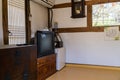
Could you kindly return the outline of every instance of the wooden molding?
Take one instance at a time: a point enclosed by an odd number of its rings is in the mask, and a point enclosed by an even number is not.
[[[110,1],[106,0],[93,0],[91,1],[85,1],[85,5],[100,4],[101,3],[114,2],[119,2],[119,0],[108,0]],[[53,8],[54,9],[58,8],[62,8],[71,7],[71,2],[67,2],[69,3],[56,4]]]
[[[25,0],[25,19],[26,25],[25,23],[26,27],[26,43],[29,44],[31,39],[31,21],[29,20],[30,14],[30,0]]]
[[[54,5],[53,9],[60,8],[62,8],[71,7],[71,3],[62,3],[64,4],[60,4]]]
[[[53,8],[53,9],[60,8],[64,8],[71,7],[71,2],[67,2],[69,3],[56,4]],[[85,5],[89,4],[91,2],[89,1],[85,1]]]
[[[91,3],[92,4],[99,4],[104,3],[115,2],[119,2],[120,0],[92,0]]]
[[[87,24],[88,28],[92,28],[92,5],[87,5]],[[88,18],[88,16],[89,16],[89,17]]]
[[[93,27],[89,30],[92,32],[103,32],[104,31],[104,27]]]
[[[58,27],[57,32],[61,33],[65,33],[68,32],[66,33],[70,32],[68,33],[73,32],[89,32],[89,28],[85,27],[86,28],[80,27],[82,28],[78,27],[80,28],[59,28]]]
[[[90,68],[99,69],[112,70],[116,70],[120,71],[120,67],[110,66],[101,66],[97,65],[85,64],[66,64],[66,67],[75,67],[86,68]]]
[[[104,30],[104,28],[102,27],[95,27],[91,28],[87,27],[79,27],[77,28],[59,28],[55,30],[53,28],[53,31],[60,33],[67,33],[80,32],[103,32]]]
[[[8,43],[8,13],[7,0],[2,0],[2,19],[3,27],[3,31],[4,43],[6,46]]]

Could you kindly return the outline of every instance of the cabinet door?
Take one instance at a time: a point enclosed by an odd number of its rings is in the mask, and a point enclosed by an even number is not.
[[[12,49],[4,49],[4,50],[0,50],[1,51],[2,51],[2,54],[0,54],[0,65],[1,63],[0,72],[0,80],[15,80],[17,77],[18,79],[17,80],[22,80],[22,78],[21,79],[22,76],[21,73],[22,74],[24,70],[24,63],[23,65],[24,60],[23,62],[24,58],[23,56],[24,56],[21,51],[22,50]],[[21,74],[21,76],[20,78],[19,74],[20,76]]]
[[[13,62],[12,55],[8,54],[8,51],[6,50],[0,50],[0,80],[11,79],[12,77],[10,71],[11,69],[9,68],[11,68],[14,61]]]
[[[50,66],[50,70],[51,74],[55,73],[56,71],[56,64],[55,63],[51,63]]]
[[[49,70],[49,66],[47,65],[43,65],[39,67],[38,68],[37,76],[38,80],[45,80],[46,77],[48,77]]]
[[[36,64],[37,60],[36,62],[37,58],[37,54],[36,50],[37,51],[35,46],[31,47],[33,46],[28,46],[30,47],[20,47],[5,49],[0,49],[0,80],[37,80],[32,78],[36,78],[34,77],[30,77],[30,75],[35,76],[36,76],[37,72],[36,74],[37,69],[36,71],[37,65],[36,67],[37,63]]]
[[[30,47],[22,48],[22,49],[25,59],[24,60],[24,64],[23,62],[24,66],[24,70],[22,76],[23,74],[23,79],[21,80],[36,80],[37,72],[37,50],[35,46],[28,46]]]
[[[57,55],[54,54],[50,55],[43,57],[37,59],[37,64],[38,62],[37,67],[37,79],[40,80],[44,80],[51,75],[56,72],[56,56]]]
[[[37,71],[37,47],[36,46],[32,46],[28,48],[28,51],[30,52],[28,52],[30,56],[29,59],[29,63],[30,61],[29,67],[30,73],[38,72]]]
[[[56,54],[54,54],[50,56],[49,59],[50,72],[50,76],[51,75],[56,72]]]

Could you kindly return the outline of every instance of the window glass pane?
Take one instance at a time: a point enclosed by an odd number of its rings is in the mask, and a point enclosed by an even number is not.
[[[93,5],[92,8],[92,26],[109,26],[120,25],[120,2],[112,2],[114,3],[109,3],[101,4]]]
[[[9,37],[9,44],[25,44],[26,42],[26,35],[25,31],[26,33],[25,24],[25,0],[8,0],[8,23]]]

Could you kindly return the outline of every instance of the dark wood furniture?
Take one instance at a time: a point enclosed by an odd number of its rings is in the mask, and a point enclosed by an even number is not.
[[[37,80],[44,80],[48,77],[56,72],[56,54],[50,54],[52,55],[45,56],[37,59]]]
[[[37,50],[36,46],[32,46],[28,45],[30,46],[15,46],[9,47],[11,46],[7,47],[9,46],[2,48],[0,48],[0,80],[37,80],[37,52],[36,48]]]

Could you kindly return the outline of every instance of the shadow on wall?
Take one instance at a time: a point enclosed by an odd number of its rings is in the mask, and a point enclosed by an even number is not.
[[[0,46],[4,45],[3,44],[2,40],[0,38]]]
[[[0,20],[0,46],[3,45],[3,33],[2,22],[0,18]]]
[[[2,22],[2,0],[0,0],[0,46],[3,45],[3,35]]]

